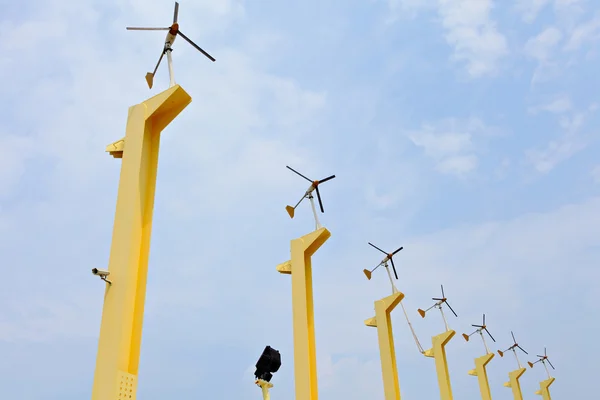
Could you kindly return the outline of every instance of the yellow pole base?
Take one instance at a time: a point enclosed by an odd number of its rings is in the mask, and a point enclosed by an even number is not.
[[[485,355],[475,359],[475,369],[468,372],[468,374],[474,376],[478,377],[478,381],[482,400],[491,400],[491,391],[489,385],[486,368],[486,365],[493,359],[494,355],[493,353],[489,353]]]
[[[299,400],[318,400],[318,394],[314,316],[311,257],[325,242],[332,234],[325,228],[321,228],[313,232],[291,241],[291,259],[277,266],[277,271],[283,274],[292,274],[292,298],[293,316],[294,350],[295,398]]]
[[[385,400],[399,400],[401,399],[396,359],[393,335],[392,331],[391,312],[400,302],[404,297],[403,293],[397,292],[375,302],[376,317],[365,320],[365,325],[372,327],[377,327],[384,389]]]
[[[540,390],[536,391],[535,394],[537,395],[541,395],[543,399],[544,400],[551,400],[551,398],[549,390],[550,385],[555,381],[555,377],[551,377],[548,379],[540,382]]]
[[[271,383],[261,379],[257,379],[254,383],[261,387],[263,396],[263,400],[270,400],[270,398],[269,389],[273,387],[273,383],[272,385]]]
[[[177,85],[129,109],[125,138],[107,146],[106,151],[116,158],[122,158],[122,162],[112,240],[108,267],[112,284],[106,285],[92,395],[92,400],[121,399],[135,400],[142,333],[148,262],[161,131],[191,102],[191,97]]]
[[[432,337],[432,348],[422,353],[427,357],[433,357],[435,361],[441,400],[453,400],[453,397],[445,349],[446,344],[452,339],[456,332],[453,330],[449,330],[439,335]]]
[[[526,370],[525,368],[520,368],[509,373],[509,381],[504,383],[504,387],[508,387],[512,389],[513,396],[514,400],[523,400],[521,389],[520,385],[519,380]]]

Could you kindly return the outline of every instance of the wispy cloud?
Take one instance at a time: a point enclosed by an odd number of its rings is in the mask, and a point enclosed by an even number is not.
[[[557,114],[561,114],[571,110],[573,106],[570,98],[566,95],[558,96],[549,102],[544,104],[537,105],[529,108],[529,112],[535,114],[543,111]]]
[[[516,10],[522,14],[522,19],[528,23],[532,23],[536,19],[538,15],[552,0],[516,0]]]
[[[563,37],[562,31],[555,27],[547,27],[541,32],[527,41],[524,47],[525,54],[529,57],[537,60],[537,66],[534,72],[531,82],[536,83],[551,79],[557,76],[560,72],[560,67],[556,61],[556,54],[558,45]]]
[[[454,47],[454,59],[465,62],[468,73],[473,77],[479,77],[496,73],[503,57],[508,54],[508,46],[504,35],[500,33],[494,20],[491,15],[494,3],[490,0],[439,0],[439,13],[442,19],[442,24],[446,30],[445,37],[448,43]]]
[[[495,21],[491,15],[494,4],[493,0],[439,0],[435,2],[430,2],[422,0],[388,0],[392,16],[392,21],[397,20],[397,15],[401,12],[407,13],[412,16],[417,15],[419,11],[430,10],[437,11],[441,24],[444,29],[444,37],[446,41],[453,49],[452,59],[459,63],[464,63],[469,76],[476,78],[497,74],[502,60],[509,52],[508,44],[505,37],[499,30]]]
[[[586,119],[597,110],[597,106],[593,104],[583,111],[574,111],[569,114],[561,115],[558,120],[559,126],[562,132],[558,138],[550,141],[542,148],[527,150],[526,155],[528,160],[539,173],[548,173],[560,163],[572,157],[573,155],[582,150],[589,144],[590,138],[581,132]],[[551,112],[556,112],[550,107],[545,107]],[[554,107],[555,108],[560,108],[560,104]]]
[[[409,132],[408,137],[415,145],[422,148],[426,155],[435,161],[436,168],[440,173],[462,177],[476,169],[478,164],[478,148],[475,142],[477,136],[485,136],[490,131],[481,120],[473,118],[465,121],[453,119],[444,120],[434,124],[424,124],[419,130]]]
[[[600,13],[598,13],[587,21],[576,26],[572,31],[565,46],[565,50],[570,51],[578,51],[584,44],[588,43],[592,44],[600,39]]]

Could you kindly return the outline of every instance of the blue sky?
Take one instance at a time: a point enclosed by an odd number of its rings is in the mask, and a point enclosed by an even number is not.
[[[371,0],[294,2],[223,0],[181,0],[179,16],[182,31],[218,59],[212,64],[184,42],[176,41],[173,54],[176,79],[194,100],[162,134],[138,393],[141,400],[169,397],[260,398],[260,389],[253,385],[253,366],[266,344],[281,350],[284,365],[274,378],[273,399],[293,397],[293,360],[290,279],[275,272],[275,266],[289,258],[289,241],[312,229],[309,205],[304,204],[291,221],[283,209],[306,189],[302,180],[284,168],[287,164],[316,179],[336,173],[337,178],[321,187],[326,212],[321,219],[333,236],[314,257],[315,312],[320,394],[323,399],[383,398],[376,332],[362,323],[373,314],[373,301],[389,294],[389,284],[381,272],[368,282],[361,271],[378,263],[380,255],[366,244],[368,240],[386,249],[405,247],[396,260],[404,302],[423,345],[444,329],[438,315],[421,320],[415,310],[428,305],[442,283],[459,317],[448,320],[458,334],[466,331],[486,313],[496,349],[509,347],[511,329],[530,355],[547,349],[556,368],[552,393],[557,399],[585,397],[600,347],[593,340],[598,328],[600,203],[599,80],[600,7],[593,0]],[[0,21],[2,32],[0,70],[5,86],[0,112],[0,248],[3,289],[0,293],[0,398],[73,400],[91,396],[104,286],[89,270],[107,266],[120,164],[103,151],[106,145],[123,137],[128,108],[168,87],[166,64],[160,68],[151,91],[143,79],[160,55],[164,32],[127,32],[124,26],[169,24],[174,2],[64,0],[5,3]],[[434,363],[417,352],[400,309],[393,318],[402,398],[437,398]],[[457,335],[447,347],[455,398],[478,399],[477,380],[466,374],[483,349],[477,341],[466,343]],[[513,357],[496,358],[487,366],[494,399],[511,399],[510,390],[501,386],[516,363]],[[531,398],[545,372],[535,367],[520,379],[525,398]]]

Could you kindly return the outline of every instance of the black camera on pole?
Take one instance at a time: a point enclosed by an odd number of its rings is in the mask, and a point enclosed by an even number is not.
[[[274,349],[269,346],[266,346],[262,354],[256,364],[256,370],[254,374],[257,379],[262,380],[269,382],[272,378],[272,374],[278,371],[281,365],[281,357],[279,351]]]

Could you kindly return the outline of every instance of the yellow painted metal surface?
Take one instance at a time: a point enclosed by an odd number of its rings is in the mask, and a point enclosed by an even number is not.
[[[549,390],[550,385],[555,381],[555,377],[551,377],[548,379],[540,382],[540,390],[535,392],[535,394],[540,395],[542,396],[543,400],[551,400],[551,396]]]
[[[520,385],[519,380],[526,370],[525,368],[520,368],[509,373],[509,381],[504,383],[504,387],[508,387],[512,389],[513,396],[514,400],[523,400],[523,398]]]
[[[291,260],[277,266],[278,272],[292,275],[292,293],[294,346],[295,400],[318,400],[318,392],[315,337],[314,324],[314,314],[311,257],[332,234],[325,228],[321,228],[311,233],[291,241]]]
[[[489,353],[485,355],[475,359],[475,369],[468,371],[469,375],[478,377],[478,381],[482,400],[491,400],[491,391],[489,385],[486,368],[486,365],[493,359],[494,355],[493,353]]]
[[[141,344],[148,262],[152,224],[155,188],[161,131],[191,102],[191,97],[177,85],[129,109],[125,138],[107,146],[107,151],[116,158],[122,158],[122,162],[111,248],[108,268],[112,284],[106,285],[92,395],[92,400],[136,399],[137,378]]]
[[[270,396],[269,389],[273,387],[273,384],[264,380],[260,379],[259,379],[254,382],[262,389],[263,400],[270,400]]]
[[[445,349],[446,344],[452,339],[456,332],[453,330],[449,330],[441,334],[433,337],[432,338],[432,348],[422,353],[427,357],[433,357],[435,361],[441,400],[452,400],[453,398]]]
[[[379,300],[375,301],[375,308],[376,316],[365,321],[365,325],[372,327],[377,327],[384,389],[384,396],[385,400],[400,400],[401,398],[396,359],[391,318],[391,313],[404,297],[403,293],[398,292]]]

